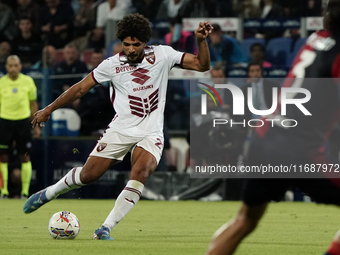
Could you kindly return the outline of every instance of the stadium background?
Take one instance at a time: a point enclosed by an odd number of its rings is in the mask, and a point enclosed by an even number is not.
[[[170,24],[169,19],[176,19],[177,24],[181,23],[184,31],[193,32],[199,21],[207,20],[214,24],[219,24],[226,38],[234,38],[243,53],[250,62],[250,48],[253,43],[263,44],[265,51],[265,60],[273,64],[264,70],[264,77],[275,79],[285,77],[294,58],[305,41],[307,36],[314,31],[322,29],[322,17],[327,1],[272,1],[281,10],[280,15],[274,18],[264,18],[248,15],[240,6],[245,2],[261,9],[264,1],[219,1],[182,1],[184,12],[171,18],[168,11],[162,12],[162,8],[171,2],[166,0],[142,1],[127,1],[117,0],[116,7],[124,3],[125,13],[140,12],[150,19],[154,33],[149,45],[165,43],[164,37],[169,31]],[[84,62],[89,72],[93,67],[92,55],[99,52],[108,58],[117,44],[115,33],[118,16],[109,16],[103,29],[105,35],[98,43],[90,40],[99,21],[93,20],[83,32],[77,32],[77,17],[86,10],[96,14],[100,4],[106,1],[60,1],[62,6],[73,9],[73,16],[68,19],[70,31],[63,43],[54,45],[52,51],[47,50],[53,43],[42,30],[44,20],[42,14],[49,4],[55,4],[56,0],[39,1],[31,0],[26,2],[26,8],[19,2],[2,0],[0,6],[0,25],[7,23],[1,27],[0,52],[0,76],[5,75],[4,60],[8,54],[17,54],[26,59],[24,44],[17,43],[20,36],[19,21],[24,18],[32,19],[32,30],[40,46],[38,53],[27,52],[31,55],[39,54],[37,62],[25,61],[23,72],[34,79],[38,88],[38,101],[40,108],[47,105],[58,95],[61,81],[70,85],[84,77],[85,73],[72,70],[59,72],[57,67],[65,59],[64,46],[72,43],[79,51],[79,61]],[[170,75],[165,115],[167,146],[160,165],[155,173],[148,182],[143,198],[163,200],[195,199],[212,200],[239,200],[241,180],[196,180],[189,177],[189,167],[187,134],[190,127],[189,101],[194,95],[190,95],[190,83],[210,80],[210,72],[199,73],[177,69],[173,69]],[[99,99],[108,100],[108,85],[103,85],[101,90],[94,91],[80,103],[81,107],[69,106],[56,112],[43,130],[43,137],[34,141],[32,155],[33,173],[30,193],[32,193],[59,180],[69,169],[75,166],[83,165],[100,134],[105,128],[113,112],[109,111],[107,116],[103,116],[107,105],[98,108]],[[113,167],[95,184],[63,196],[70,198],[80,197],[85,198],[115,198],[127,180],[129,165],[129,156],[124,162]],[[240,86],[246,82],[248,61],[237,63],[222,61],[221,65],[228,80]],[[199,2],[204,6],[214,6],[207,11],[189,11],[185,6],[196,6]],[[12,169],[16,167],[16,152],[13,151]],[[304,200],[303,196],[295,192],[295,200]],[[85,43],[79,44],[79,39],[86,35]],[[276,31],[282,31],[277,35],[271,36]],[[6,51],[8,43],[12,50]],[[92,121],[98,124],[91,127]],[[218,63],[212,62],[212,67]],[[84,125],[89,125],[84,130]]]

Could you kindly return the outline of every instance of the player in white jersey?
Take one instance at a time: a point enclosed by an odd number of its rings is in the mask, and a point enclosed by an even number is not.
[[[97,84],[102,82],[109,81],[113,84],[111,100],[117,113],[102,137],[97,144],[83,167],[78,167],[71,170],[60,180],[55,184],[32,195],[26,202],[23,208],[24,213],[30,213],[59,195],[88,184],[92,183],[101,177],[109,167],[123,159],[127,152],[131,151],[131,163],[132,167],[129,181],[116,200],[114,207],[101,227],[95,231],[92,239],[113,240],[109,233],[136,204],[141,196],[145,183],[150,175],[157,167],[163,148],[163,115],[165,103],[167,82],[170,69],[175,66],[190,70],[207,71],[210,67],[210,58],[206,38],[213,28],[208,22],[201,22],[195,32],[199,50],[197,56],[190,54],[178,52],[167,46],[146,47],[146,43],[151,39],[150,21],[139,14],[131,14],[126,16],[118,23],[117,36],[122,42],[123,51],[105,60],[95,69],[81,81],[71,87],[52,103],[35,114],[32,123],[33,127],[40,126],[49,119],[51,112],[81,97]]]

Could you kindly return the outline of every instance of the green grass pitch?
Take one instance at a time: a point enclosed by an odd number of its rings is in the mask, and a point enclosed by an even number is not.
[[[116,241],[100,241],[91,239],[94,231],[104,221],[114,204],[114,200],[89,200],[57,199],[44,206],[34,213],[26,214],[22,213],[23,200],[8,199],[10,200],[0,200],[0,255],[28,255],[79,254],[83,255],[90,254],[141,255],[198,254],[204,255],[212,235],[219,227],[233,216],[239,207],[239,202],[209,202],[187,201],[174,202],[164,201],[141,201],[110,234]],[[244,241],[237,251],[236,255],[320,255],[324,253],[334,235],[340,227],[339,209],[333,206],[317,205],[310,203],[272,203],[269,207],[257,230]],[[55,213],[62,210],[72,211],[79,219],[81,228],[79,236],[73,240],[55,240],[50,237],[47,229],[49,218]]]

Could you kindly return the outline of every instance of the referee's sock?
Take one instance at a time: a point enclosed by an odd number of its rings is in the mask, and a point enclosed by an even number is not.
[[[2,174],[3,182],[3,186],[1,190],[1,195],[7,195],[7,196],[9,195],[8,188],[8,163],[0,163],[0,170]]]
[[[337,241],[332,241],[332,242],[329,248],[325,254],[323,255],[340,255],[340,243],[336,242]]]
[[[32,166],[31,161],[27,161],[29,162],[22,163],[21,166],[21,181],[22,185],[21,194],[22,195],[28,196],[29,194],[29,189],[31,180],[32,172]]]

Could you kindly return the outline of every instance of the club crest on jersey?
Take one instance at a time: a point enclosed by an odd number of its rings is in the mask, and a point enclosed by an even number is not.
[[[153,65],[155,62],[155,55],[152,47],[147,46],[147,48],[146,46],[144,50],[145,54],[145,58],[149,63]]]
[[[97,152],[101,152],[102,151],[106,148],[107,144],[108,143],[99,143],[97,147]]]
[[[155,54],[153,53],[147,56],[145,56],[145,58],[150,64],[154,64],[155,62]]]

